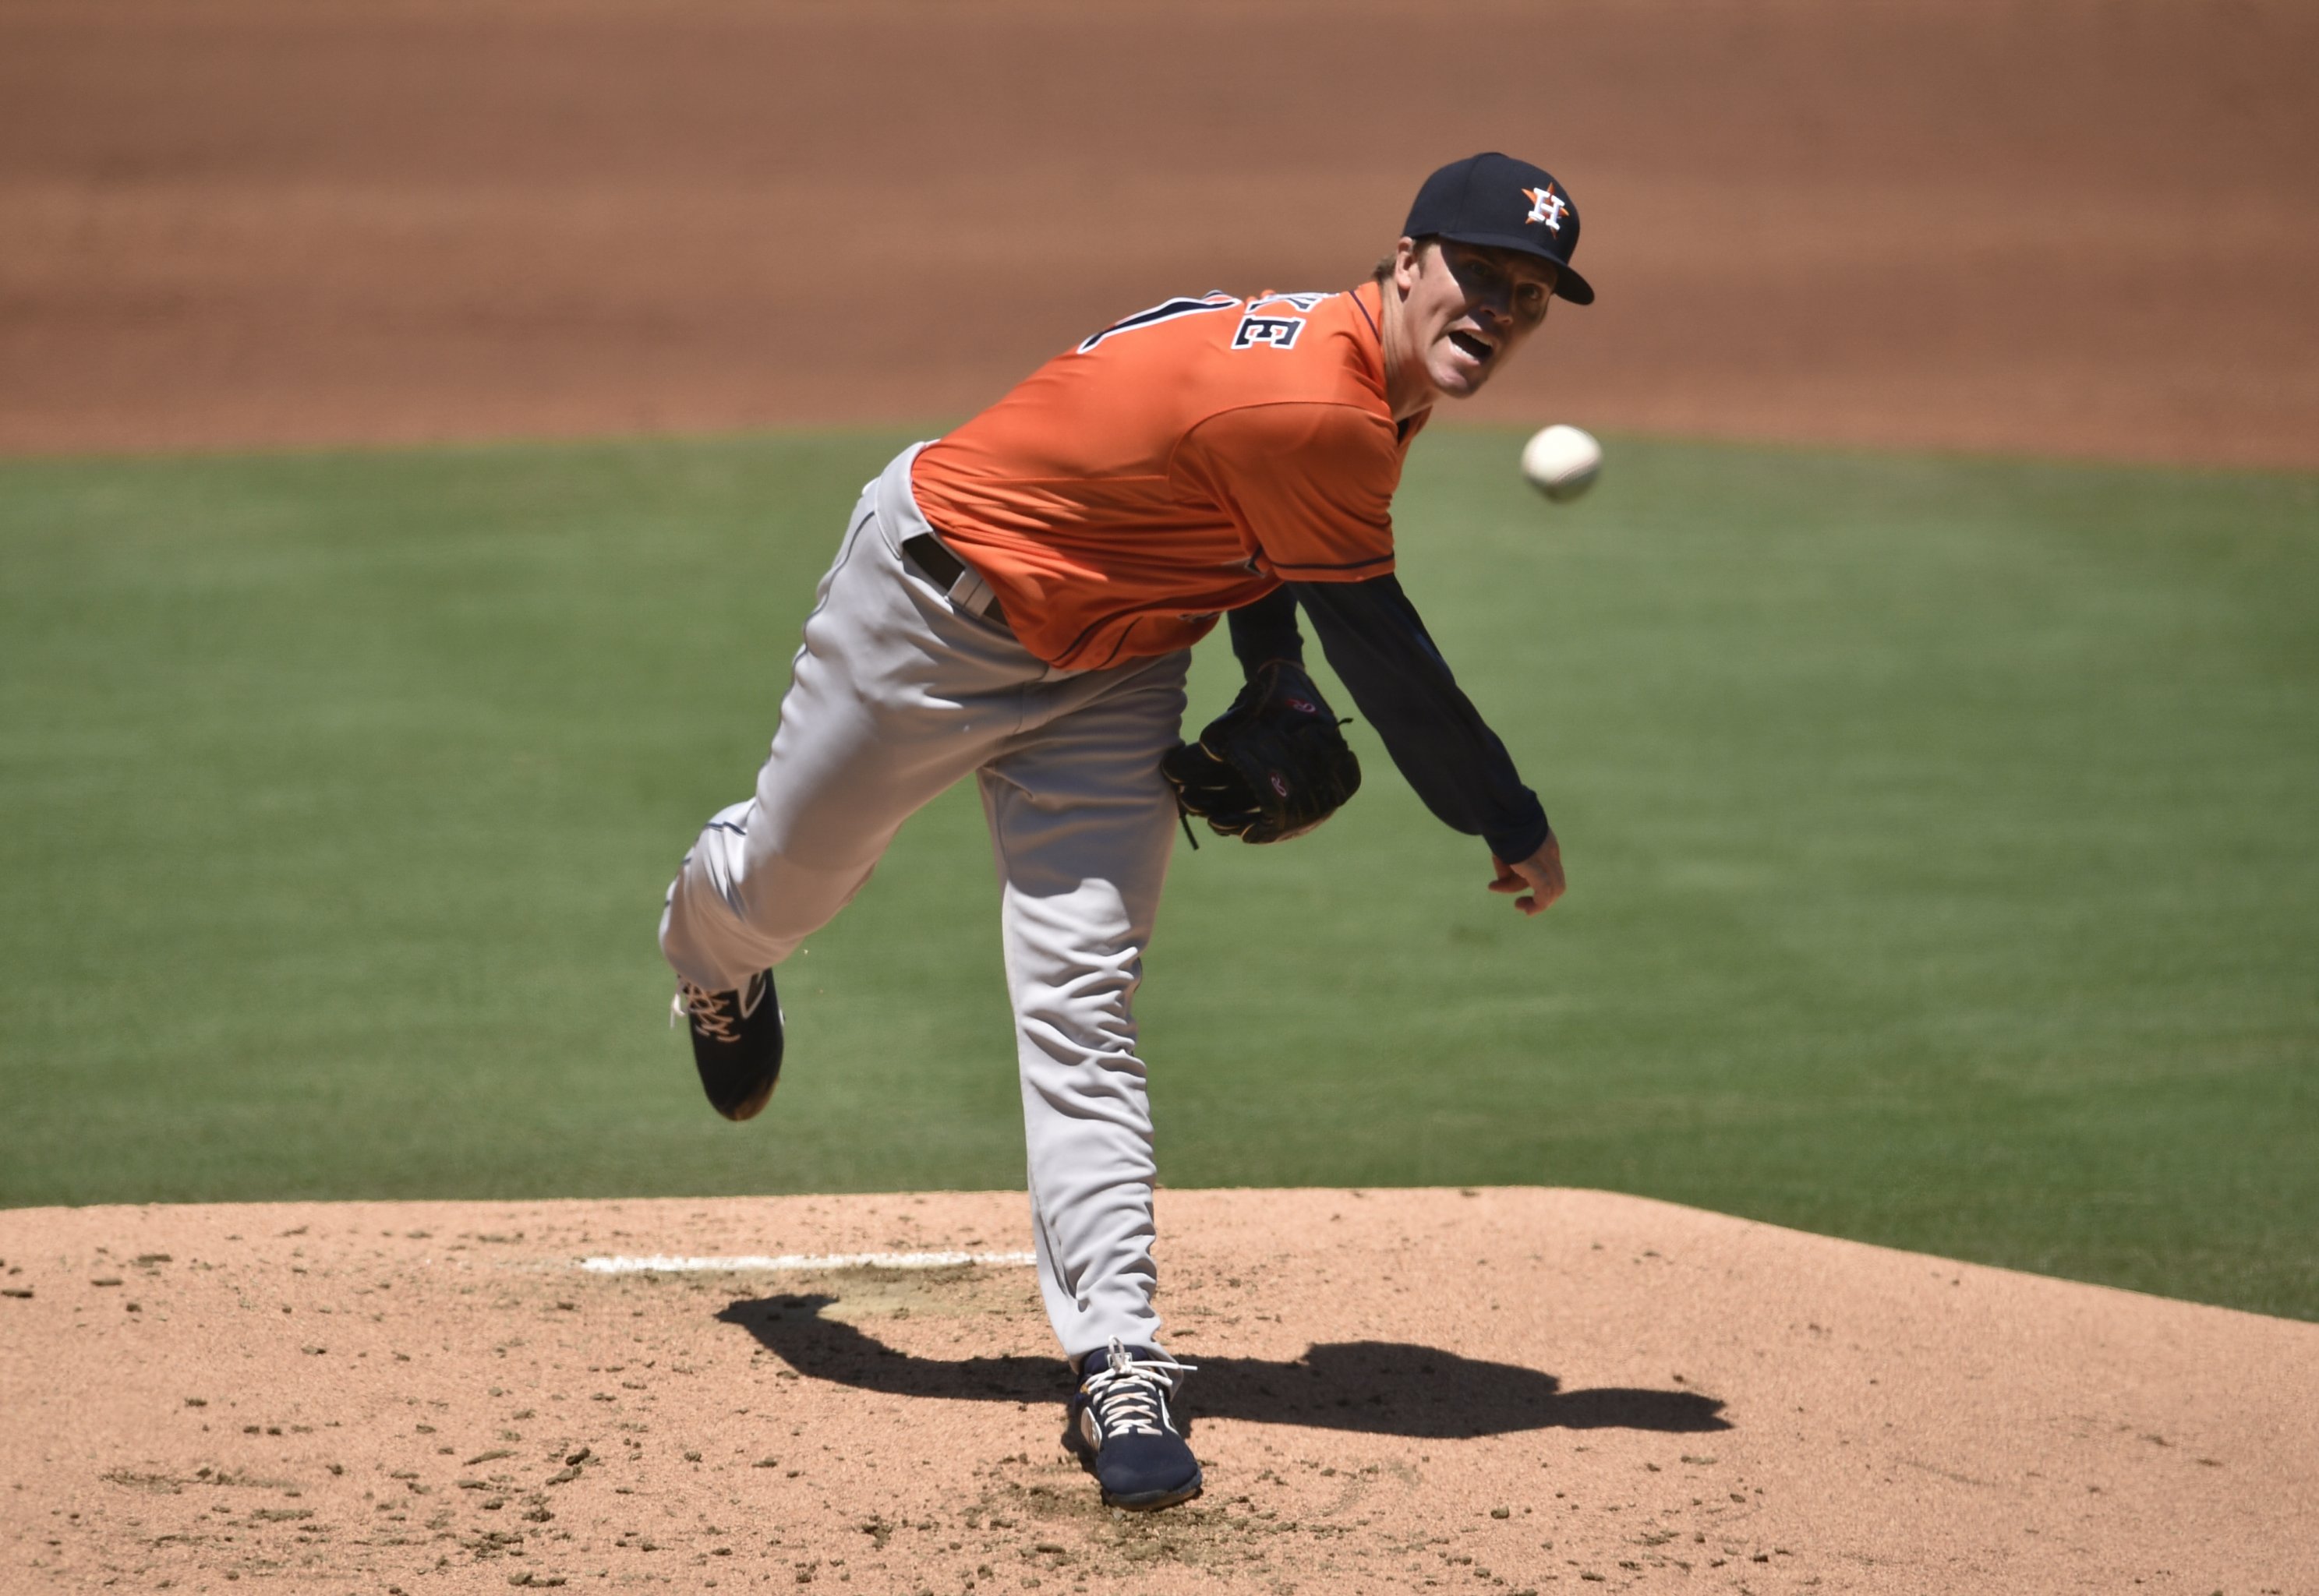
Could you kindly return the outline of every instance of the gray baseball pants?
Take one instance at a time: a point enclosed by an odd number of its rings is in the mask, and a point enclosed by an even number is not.
[[[904,543],[931,530],[909,491],[910,449],[865,489],[811,613],[754,798],[720,811],[703,830],[672,887],[659,936],[676,972],[710,990],[735,989],[757,970],[779,965],[858,893],[906,818],[970,771],[977,775],[999,876],[1005,965],[1015,1021],[1036,1255],[1046,1308],[1062,1348],[1076,1359],[1111,1339],[1155,1347],[1151,1120],[1132,1008],[1173,841],[1177,807],[1156,763],[1178,735],[1187,652],[1086,672],[1057,670],[1028,653],[1005,627],[961,607],[899,553]]]

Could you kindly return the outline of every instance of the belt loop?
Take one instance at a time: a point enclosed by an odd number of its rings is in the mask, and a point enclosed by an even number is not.
[[[973,613],[988,618],[997,608],[995,591],[972,567],[961,560],[961,573],[950,589],[950,596],[953,602]]]
[[[1002,626],[1008,625],[997,594],[970,564],[957,557],[931,530],[909,538],[898,552],[932,582],[943,587],[945,596],[956,608]]]

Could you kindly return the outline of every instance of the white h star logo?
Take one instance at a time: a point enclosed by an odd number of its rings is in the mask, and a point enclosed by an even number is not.
[[[1549,230],[1559,232],[1559,217],[1567,212],[1567,204],[1550,184],[1545,189],[1523,189],[1524,194],[1532,201],[1532,208],[1525,219],[1526,222],[1543,222]]]

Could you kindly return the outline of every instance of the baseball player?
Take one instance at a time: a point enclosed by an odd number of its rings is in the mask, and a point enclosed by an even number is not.
[[[1570,266],[1580,226],[1566,190],[1544,170],[1493,152],[1444,167],[1424,182],[1392,256],[1349,292],[1174,298],[1088,334],[954,433],[905,451],[862,493],[809,617],[755,794],[710,818],[672,885],[659,932],[707,1096],[736,1121],[764,1107],[782,1064],[783,1023],[772,971],[860,890],[906,817],[969,772],[980,789],[999,878],[1005,969],[1015,1014],[1036,1260],[1045,1309],[1076,1373],[1065,1438],[1114,1505],[1157,1509],[1198,1494],[1202,1476],[1171,1409],[1187,1367],[1162,1353],[1154,1294],[1151,1122],[1132,1007],[1180,812],[1231,831],[1296,785],[1274,765],[1227,803],[1177,768],[1188,650],[1224,616],[1251,686],[1198,746],[1218,769],[1232,763],[1231,729],[1250,719],[1334,723],[1304,672],[1299,609],[1400,770],[1439,819],[1488,845],[1493,889],[1534,915],[1565,890],[1558,846],[1539,803],[1461,690],[1395,579],[1391,499],[1406,450],[1437,401],[1475,393],[1543,324],[1551,298],[1590,303],[1593,291]]]

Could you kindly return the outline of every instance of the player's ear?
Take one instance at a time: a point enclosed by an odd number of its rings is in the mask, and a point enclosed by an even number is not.
[[[1404,236],[1397,241],[1393,260],[1392,278],[1395,287],[1404,295],[1411,292],[1422,270],[1421,246],[1411,237]]]

